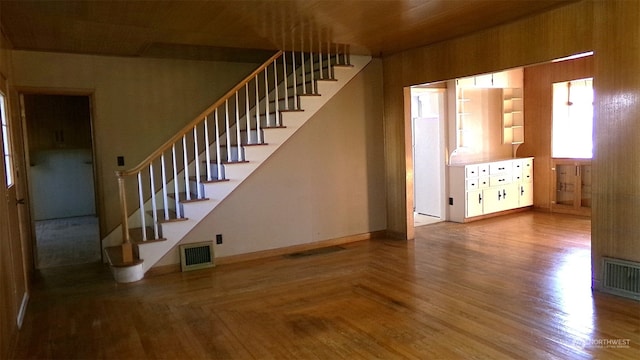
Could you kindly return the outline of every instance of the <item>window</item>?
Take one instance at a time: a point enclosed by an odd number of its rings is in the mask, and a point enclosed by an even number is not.
[[[592,82],[592,78],[553,83],[553,117],[552,140],[552,157],[557,158],[592,158],[593,147],[592,143],[593,127],[593,104],[594,96]]]
[[[5,174],[7,187],[8,187],[14,184],[13,176],[12,153],[11,150],[9,134],[10,134],[5,104],[5,99],[4,95],[0,93],[0,118],[2,130],[1,134],[3,146],[2,148],[4,157],[5,167]]]

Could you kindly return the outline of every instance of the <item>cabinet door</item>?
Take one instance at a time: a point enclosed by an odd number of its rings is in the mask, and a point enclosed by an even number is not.
[[[519,205],[520,207],[529,206],[533,205],[533,183],[531,182],[524,182],[519,184]]]
[[[504,207],[504,201],[502,201],[503,197],[502,192],[502,188],[490,188],[482,191],[483,193],[483,199],[484,207],[483,209],[485,214],[492,213],[504,210],[503,205]]]
[[[512,184],[505,185],[502,189],[502,206],[503,206],[502,210],[505,210],[517,208],[519,205],[519,188],[517,183],[510,183]]]
[[[468,191],[466,201],[466,217],[471,217],[478,216],[483,214],[483,201],[484,203],[483,194],[483,190],[476,190],[474,191]]]

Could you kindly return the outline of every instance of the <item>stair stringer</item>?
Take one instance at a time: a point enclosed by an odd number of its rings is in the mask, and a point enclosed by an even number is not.
[[[264,138],[266,145],[244,147],[248,162],[227,164],[225,168],[225,174],[228,181],[203,184],[205,195],[210,200],[182,204],[186,220],[164,223],[162,225],[162,230],[165,241],[138,243],[139,258],[143,261],[143,269],[145,273],[155,265],[162,257],[179,244],[182,239],[199,223],[210,213],[263,163],[272,155],[304,124],[370,62],[372,57],[351,55],[351,66],[334,66],[336,80],[318,80],[318,92],[321,96],[313,95],[300,95],[300,107],[303,111],[281,112],[284,128],[265,128]]]

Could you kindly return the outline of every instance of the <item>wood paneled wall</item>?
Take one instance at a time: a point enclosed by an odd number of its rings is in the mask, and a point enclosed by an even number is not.
[[[403,88],[408,86],[491,72],[544,62],[572,54],[588,51],[592,49],[592,18],[593,4],[589,1],[575,3],[535,16],[460,38],[395,54],[384,58],[385,122],[385,158],[387,170],[387,197],[388,229],[390,234],[402,238],[411,238],[413,223],[408,221],[408,214],[413,207],[412,197],[406,194],[412,187],[411,180],[413,176],[407,166],[411,153],[405,150],[406,140],[410,138],[410,129],[405,122],[403,107]]]
[[[409,204],[407,193],[412,175],[408,170],[406,157],[411,155],[405,149],[407,134],[403,113],[403,87],[503,69],[540,63],[572,54],[594,50],[595,130],[593,169],[592,250],[593,277],[596,287],[601,277],[601,256],[612,256],[640,262],[640,224],[637,220],[640,216],[640,123],[640,26],[640,1],[596,1],[586,0],[567,5],[557,9],[469,36],[393,55],[384,59],[385,113],[385,152],[388,200],[387,205],[389,233],[401,237],[411,237],[413,224],[407,223]]]
[[[534,156],[534,207],[550,210],[551,192],[553,180],[551,157],[552,105],[552,83],[594,76],[593,75],[593,56],[560,62],[547,63],[524,68],[524,95],[525,141],[518,149],[517,156]]]
[[[640,25],[640,1],[603,1],[594,3],[594,52],[595,121],[594,126],[595,137],[592,176],[592,262],[593,276],[596,281],[601,280],[601,257],[607,256],[635,261],[640,261],[640,191]]]

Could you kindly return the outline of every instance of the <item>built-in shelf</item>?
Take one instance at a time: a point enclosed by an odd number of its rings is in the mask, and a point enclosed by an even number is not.
[[[523,88],[503,88],[503,143],[516,145],[524,142],[524,128],[523,105]]]

